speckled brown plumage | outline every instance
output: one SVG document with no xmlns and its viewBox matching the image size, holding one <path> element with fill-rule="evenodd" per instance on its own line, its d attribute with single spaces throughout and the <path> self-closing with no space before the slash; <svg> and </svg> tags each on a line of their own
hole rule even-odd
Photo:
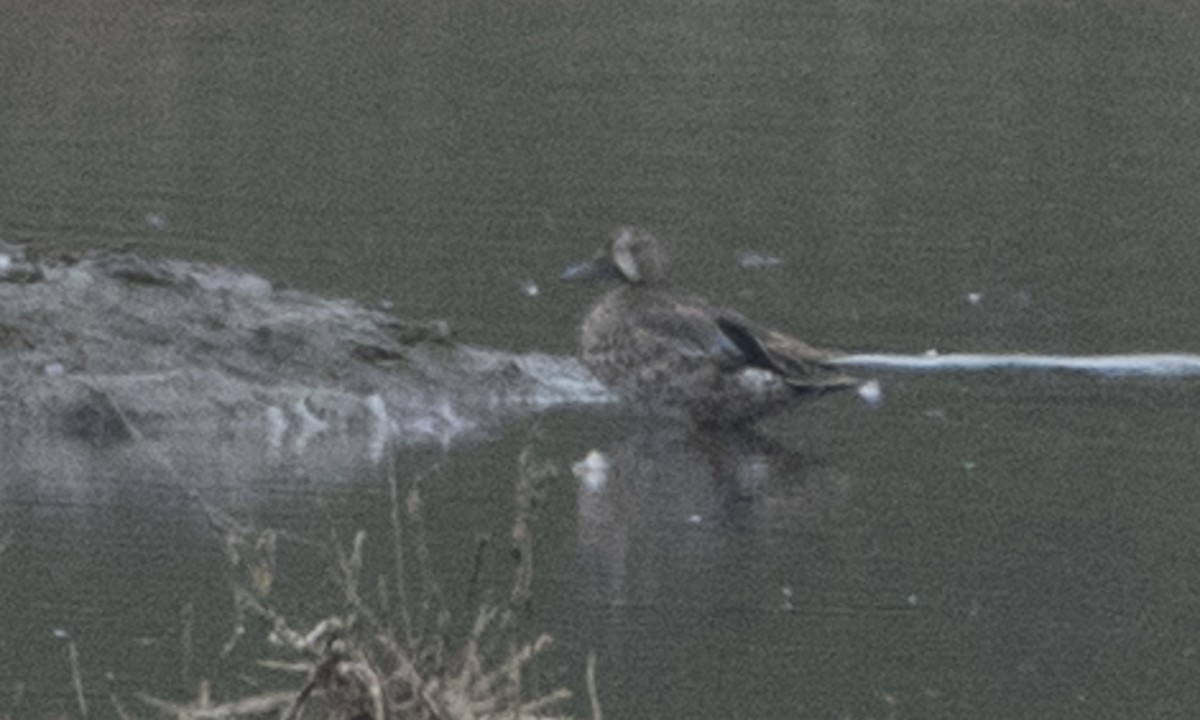
<svg viewBox="0 0 1200 720">
<path fill-rule="evenodd" d="M 595 261 L 621 279 L 621 285 L 605 293 L 587 314 L 581 326 L 579 340 L 581 361 L 596 377 L 647 414 L 682 418 L 705 426 L 747 423 L 795 404 L 799 400 L 818 396 L 833 390 L 854 387 L 859 383 L 828 362 L 835 354 L 813 348 L 790 336 L 756 325 L 737 312 L 713 305 L 699 296 L 672 291 L 667 284 L 663 252 L 656 239 L 645 230 L 625 227 L 615 230 L 607 255 Z"/>
</svg>

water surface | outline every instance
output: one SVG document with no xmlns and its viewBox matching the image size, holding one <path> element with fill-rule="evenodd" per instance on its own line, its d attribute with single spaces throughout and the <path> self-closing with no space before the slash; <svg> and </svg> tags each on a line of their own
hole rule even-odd
<svg viewBox="0 0 1200 720">
<path fill-rule="evenodd" d="M 874 2 L 838 0 L 760 7 L 706 3 L 369 3 L 274 7 L 229 3 L 9 4 L 0 33 L 0 238 L 49 249 L 113 246 L 248 265 L 281 283 L 367 302 L 389 300 L 402 315 L 445 318 L 469 342 L 566 354 L 592 290 L 553 282 L 564 265 L 591 253 L 614 224 L 645 223 L 673 242 L 681 281 L 812 342 L 862 353 L 999 353 L 1107 355 L 1198 352 L 1200 57 L 1194 50 L 1195 13 L 1186 3 Z M 596 651 L 601 698 L 610 717 L 1189 717 L 1200 702 L 1198 604 L 1197 386 L 1194 377 L 1101 378 L 1043 371 L 899 374 L 880 369 L 886 399 L 878 410 L 842 397 L 770 423 L 762 436 L 696 440 L 658 431 L 608 412 L 549 415 L 538 450 L 563 468 L 539 512 L 534 626 L 559 640 L 543 669 L 547 682 L 580 685 L 586 653 Z M 49 448 L 36 466 L 1 467 L 0 714 L 44 716 L 73 711 L 62 633 L 76 641 L 96 714 L 109 688 L 186 694 L 201 676 L 232 677 L 214 658 L 230 627 L 222 555 L 186 493 L 143 449 Z M 379 467 L 318 453 L 280 460 L 226 455 L 218 445 L 169 459 L 176 472 L 246 519 L 324 541 L 330 527 L 386 534 L 387 491 Z M 507 537 L 516 456 L 529 434 L 516 426 L 488 442 L 452 449 L 427 507 L 452 594 L 462 598 L 478 536 Z M 599 495 L 581 487 L 566 468 L 598 448 L 623 471 Z M 320 561 L 295 549 L 296 588 L 326 576 Z M 187 659 L 178 648 L 185 612 L 201 630 Z M 750 252 L 779 263 L 738 262 Z"/>
</svg>

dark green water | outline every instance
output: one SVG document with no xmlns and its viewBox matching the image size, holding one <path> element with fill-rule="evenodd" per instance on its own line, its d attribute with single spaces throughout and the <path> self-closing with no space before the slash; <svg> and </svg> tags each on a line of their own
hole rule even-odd
<svg viewBox="0 0 1200 720">
<path fill-rule="evenodd" d="M 569 353 L 590 291 L 553 282 L 563 265 L 590 253 L 616 223 L 644 223 L 673 240 L 685 282 L 817 344 L 862 351 L 1197 352 L 1200 322 L 1200 60 L 1197 10 L 1183 2 L 841 2 L 815 3 L 379 3 L 266 6 L 241 3 L 5 3 L 0 42 L 0 239 L 82 247 L 128 243 L 148 251 L 248 265 L 281 283 L 368 302 L 386 298 L 404 315 L 446 318 L 467 341 L 509 349 Z M 566 473 L 548 489 L 540 519 L 533 625 L 558 639 L 543 668 L 548 680 L 582 689 L 583 658 L 596 651 L 601 699 L 608 717 L 885 718 L 1190 718 L 1200 704 L 1199 388 L 1194 381 L 996 373 L 885 377 L 881 409 L 840 398 L 771 424 L 772 447 L 691 443 L 606 417 L 552 415 L 540 451 L 565 468 L 596 447 L 623 462 L 624 482 L 596 499 Z M 33 471 L 4 468 L 0 529 L 0 715 L 44 717 L 73 708 L 61 629 L 77 641 L 96 715 L 109 686 L 181 694 L 212 669 L 230 619 L 222 559 L 201 519 L 151 462 L 76 449 Z M 202 453 L 174 464 L 249 517 L 324 540 L 329 526 L 385 532 L 387 492 L 377 468 L 253 464 L 213 479 Z M 452 450 L 447 471 L 429 490 L 429 520 L 451 580 L 467 577 L 476 536 L 507 532 L 513 471 L 526 431 L 516 427 L 488 443 Z M 757 493 L 731 491 L 728 480 L 767 457 L 769 468 Z M 198 631 L 194 658 L 179 657 L 181 614 L 191 602 Z M 757 270 L 737 262 L 747 250 L 782 260 Z"/>
</svg>

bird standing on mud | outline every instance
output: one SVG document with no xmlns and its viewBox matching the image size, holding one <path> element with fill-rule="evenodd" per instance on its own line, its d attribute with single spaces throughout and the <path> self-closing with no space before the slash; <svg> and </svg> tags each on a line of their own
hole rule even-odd
<svg viewBox="0 0 1200 720">
<path fill-rule="evenodd" d="M 645 414 L 686 420 L 697 425 L 727 427 L 747 424 L 795 404 L 799 400 L 859 386 L 859 381 L 846 375 L 830 362 L 837 354 L 816 349 L 788 335 L 759 326 L 735 311 L 715 306 L 695 294 L 673 292 L 668 283 L 663 249 L 654 236 L 640 228 L 622 227 L 613 232 L 608 250 L 590 261 L 568 268 L 563 274 L 564 279 L 611 276 L 621 280 L 620 286 L 606 292 L 587 313 L 579 332 L 580 360 L 596 377 Z"/>
</svg>

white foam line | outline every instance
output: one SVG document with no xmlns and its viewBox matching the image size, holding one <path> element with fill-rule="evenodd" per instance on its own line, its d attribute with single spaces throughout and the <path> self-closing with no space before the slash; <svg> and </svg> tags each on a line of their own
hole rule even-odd
<svg viewBox="0 0 1200 720">
<path fill-rule="evenodd" d="M 946 371 L 982 371 L 1000 369 L 1063 370 L 1107 376 L 1177 376 L 1200 375 L 1200 355 L 1180 354 L 1135 354 L 1074 356 L 1019 354 L 950 354 L 932 355 L 858 354 L 835 359 L 836 364 L 849 367 L 921 372 Z"/>
</svg>

